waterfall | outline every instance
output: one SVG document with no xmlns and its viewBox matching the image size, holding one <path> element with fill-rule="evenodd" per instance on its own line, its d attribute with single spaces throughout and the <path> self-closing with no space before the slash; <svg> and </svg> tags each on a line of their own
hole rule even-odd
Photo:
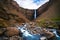
<svg viewBox="0 0 60 40">
<path fill-rule="evenodd" d="M 35 8 L 34 13 L 34 18 L 35 20 L 37 15 L 35 14 L 37 13 Z"/>
</svg>

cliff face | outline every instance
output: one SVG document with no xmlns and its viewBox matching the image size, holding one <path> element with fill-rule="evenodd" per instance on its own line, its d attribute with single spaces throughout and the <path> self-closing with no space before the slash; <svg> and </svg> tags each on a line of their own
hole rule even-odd
<svg viewBox="0 0 60 40">
<path fill-rule="evenodd" d="M 53 0 L 52 4 L 51 5 L 48 9 L 48 10 L 42 13 L 42 15 L 40 15 L 37 19 L 37 20 L 40 19 L 48 18 L 56 22 L 57 20 L 59 23 L 60 19 L 60 10 L 59 12 L 60 8 L 60 0 L 54 0 L 56 1 Z"/>
<path fill-rule="evenodd" d="M 34 19 L 34 10 L 32 10 L 20 8 L 20 12 L 21 11 L 24 16 L 25 14 L 25 17 L 31 21 L 35 20 Z M 48 9 L 50 5 L 50 2 L 46 3 L 36 10 L 37 14 L 36 13 L 36 17 L 40 17 L 38 16 L 40 15 Z"/>
<path fill-rule="evenodd" d="M 23 9 L 23 8 L 19 7 L 19 5 L 14 1 L 13 0 L 0 0 L 0 20 L 1 22 L 0 22 L 1 25 L 0 26 L 5 25 L 5 26 L 8 26 L 7 24 L 12 25 L 13 24 L 13 25 L 17 23 L 21 24 L 21 23 L 24 23 L 24 22 L 29 22 L 29 21 L 32 21 L 34 19 L 34 10 Z M 47 3 L 42 6 L 37 10 L 37 19 L 36 20 L 41 19 L 41 18 L 54 18 L 58 16 L 59 17 L 57 13 L 59 12 L 58 9 L 59 9 L 59 1 L 52 4 L 50 7 L 49 7 L 50 4 L 49 3 Z M 57 8 L 58 8 L 58 9 Z M 57 15 L 57 16 L 56 16 Z"/>
<path fill-rule="evenodd" d="M 28 10 L 28 9 L 24 9 L 19 7 L 19 5 L 14 1 L 13 0 L 0 0 L 0 10 L 1 12 L 0 13 L 1 15 L 0 15 L 3 19 L 12 20 L 10 19 L 11 17 L 10 17 L 11 15 L 15 15 L 15 16 L 18 15 L 20 18 L 23 18 L 25 21 L 29 21 L 30 20 L 30 21 L 34 19 L 34 10 Z M 37 18 L 41 13 L 44 12 L 46 9 L 45 8 L 47 8 L 48 3 L 45 4 L 45 5 L 43 5 L 43 7 L 42 7 L 37 10 Z M 3 13 L 4 15 L 2 15 Z M 44 9 L 45 9 L 45 10 Z M 2 16 L 1 15 L 2 15 Z M 5 15 L 5 16 L 4 16 Z M 9 15 L 9 16 L 8 16 Z M 7 17 L 8 16 L 8 17 Z M 6 17 L 7 17 L 7 18 Z M 29 20 L 28 19 L 29 19 Z"/>
<path fill-rule="evenodd" d="M 20 8 L 20 10 L 25 17 L 29 20 L 32 21 L 34 18 L 34 10 L 31 10 Z"/>
<path fill-rule="evenodd" d="M 16 2 L 12 0 L 0 0 L 0 26 L 4 26 L 2 27 L 6 26 L 5 27 L 9 26 L 13 26 L 14 24 L 18 23 L 21 24 L 19 23 L 29 22 L 29 21 L 22 13 L 19 9 L 20 8 Z M 7 26 L 7 24 L 8 24 L 8 25 Z"/>
</svg>

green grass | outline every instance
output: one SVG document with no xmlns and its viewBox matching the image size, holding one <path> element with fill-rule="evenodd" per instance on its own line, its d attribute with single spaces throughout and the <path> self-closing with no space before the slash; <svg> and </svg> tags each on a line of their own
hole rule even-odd
<svg viewBox="0 0 60 40">
<path fill-rule="evenodd" d="M 55 22 L 60 22 L 60 18 L 52 18 L 51 20 Z"/>
</svg>

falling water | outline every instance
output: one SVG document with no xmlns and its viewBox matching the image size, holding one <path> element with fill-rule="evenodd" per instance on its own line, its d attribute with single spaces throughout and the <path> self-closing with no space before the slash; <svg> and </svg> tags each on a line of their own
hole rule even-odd
<svg viewBox="0 0 60 40">
<path fill-rule="evenodd" d="M 35 8 L 34 13 L 34 18 L 35 20 L 37 15 L 35 14 L 37 13 Z"/>
</svg>

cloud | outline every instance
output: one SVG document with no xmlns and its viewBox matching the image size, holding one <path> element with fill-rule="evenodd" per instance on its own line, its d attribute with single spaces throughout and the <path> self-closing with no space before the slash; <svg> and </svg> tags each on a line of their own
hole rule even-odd
<svg viewBox="0 0 60 40">
<path fill-rule="evenodd" d="M 27 9 L 37 9 L 47 2 L 49 2 L 49 0 L 13 0 L 16 1 L 19 5 L 21 7 Z"/>
</svg>

